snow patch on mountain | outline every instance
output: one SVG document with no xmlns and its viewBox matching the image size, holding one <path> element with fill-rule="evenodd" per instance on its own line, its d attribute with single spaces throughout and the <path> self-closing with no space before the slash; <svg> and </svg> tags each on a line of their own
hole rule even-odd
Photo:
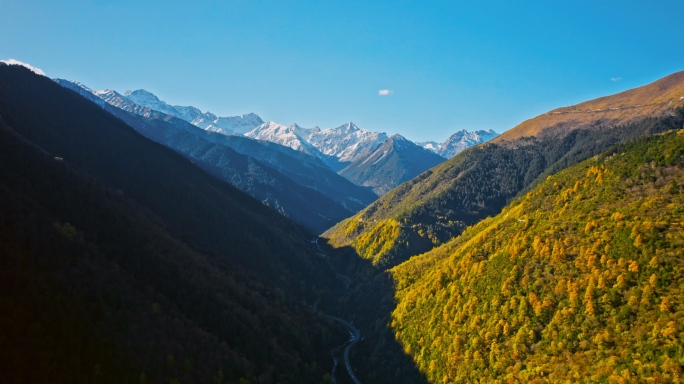
<svg viewBox="0 0 684 384">
<path fill-rule="evenodd" d="M 192 106 L 176 106 L 170 105 L 160 99 L 152 93 L 141 89 L 130 92 L 126 92 L 125 97 L 129 100 L 149 108 L 168 114 L 186 121 L 196 126 L 211 132 L 216 132 L 227 135 L 243 135 L 258 126 L 264 123 L 262 119 L 257 115 L 253 113 L 244 114 L 239 116 L 220 117 L 210 112 L 203 112 L 197 108 Z"/>
<path fill-rule="evenodd" d="M 276 123 L 271 120 L 260 125 L 244 135 L 245 136 L 253 139 L 273 142 L 317 157 L 321 155 L 320 151 L 310 144 L 305 138 L 311 130 L 301 127 L 296 124 L 288 126 Z"/>
<path fill-rule="evenodd" d="M 358 127 L 352 121 L 339 127 L 321 130 L 317 127 L 309 131 L 309 134 L 305 138 L 309 143 L 318 149 L 321 153 L 338 158 L 342 162 L 352 162 L 364 157 L 376 150 L 388 138 L 387 134 L 380 132 L 372 132 Z"/>
<path fill-rule="evenodd" d="M 197 118 L 204 116 L 209 117 L 200 111 L 198 108 L 190 106 L 176 106 L 170 105 L 160 99 L 152 93 L 142 89 L 132 91 L 128 91 L 124 94 L 125 98 L 135 103 L 163 113 L 168 114 L 186 121 L 191 122 Z M 215 117 L 211 113 L 210 117 Z"/>
<path fill-rule="evenodd" d="M 39 75 L 45 76 L 45 73 L 40 68 L 34 67 L 26 63 L 11 58 L 7 60 L 0 60 L 0 64 L 1 63 L 8 65 L 17 65 L 22 66 L 27 68 L 33 72 Z"/>
<path fill-rule="evenodd" d="M 432 141 L 428 141 L 426 142 L 421 142 L 415 143 L 418 145 L 435 153 L 438 153 L 440 145 L 439 143 Z"/>
<path fill-rule="evenodd" d="M 264 123 L 264 121 L 257 115 L 253 113 L 249 113 L 238 116 L 227 117 L 205 116 L 194 119 L 191 123 L 208 131 L 221 133 L 227 135 L 243 135 Z"/>
<path fill-rule="evenodd" d="M 481 130 L 469 132 L 464 129 L 455 133 L 448 138 L 444 143 L 440 144 L 432 141 L 417 143 L 420 146 L 448 159 L 468 148 L 491 140 L 500 135 L 489 128 L 489 130 Z"/>
</svg>

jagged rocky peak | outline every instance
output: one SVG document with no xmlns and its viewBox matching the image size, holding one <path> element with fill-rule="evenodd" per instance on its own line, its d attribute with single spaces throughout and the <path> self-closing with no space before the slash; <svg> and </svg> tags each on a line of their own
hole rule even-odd
<svg viewBox="0 0 684 384">
<path fill-rule="evenodd" d="M 445 142 L 440 144 L 432 141 L 418 143 L 420 146 L 448 159 L 468 148 L 488 141 L 495 138 L 499 135 L 491 129 L 486 130 L 468 131 L 464 129 L 453 133 Z"/>
<path fill-rule="evenodd" d="M 360 130 L 360 128 L 352 122 L 351 121 L 337 128 L 340 132 L 345 133 L 355 132 Z"/>
<path fill-rule="evenodd" d="M 150 92 L 143 89 L 139 89 L 134 91 L 128 91 L 123 95 L 135 102 L 139 101 L 143 101 L 160 102 L 166 105 L 166 103 L 160 100 L 157 96 Z"/>
</svg>

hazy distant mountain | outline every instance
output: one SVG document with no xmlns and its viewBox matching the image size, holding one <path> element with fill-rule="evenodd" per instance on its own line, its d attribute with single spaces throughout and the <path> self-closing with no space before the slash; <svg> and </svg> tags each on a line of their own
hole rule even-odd
<svg viewBox="0 0 684 384">
<path fill-rule="evenodd" d="M 128 91 L 124 95 L 112 90 L 93 91 L 79 82 L 64 85 L 95 96 L 109 104 L 123 110 L 149 118 L 157 111 L 175 117 L 207 132 L 217 132 L 219 136 L 202 136 L 208 140 L 218 140 L 234 149 L 242 148 L 242 153 L 263 160 L 250 151 L 257 149 L 254 145 L 242 145 L 239 139 L 228 139 L 223 135 L 242 136 L 259 141 L 277 144 L 310 156 L 299 159 L 315 166 L 319 165 L 329 169 L 320 172 L 321 179 L 328 180 L 327 186 L 334 186 L 323 192 L 354 212 L 358 211 L 374 200 L 366 191 L 356 191 L 333 179 L 328 170 L 334 171 L 358 185 L 371 187 L 376 193 L 382 193 L 439 163 L 435 157 L 408 146 L 416 159 L 410 160 L 408 154 L 402 155 L 402 161 L 393 161 L 393 155 L 371 167 L 366 161 L 389 139 L 385 132 L 374 132 L 360 128 L 351 121 L 336 128 L 322 129 L 318 127 L 306 128 L 293 124 L 288 126 L 271 121 L 265 122 L 254 113 L 231 117 L 220 117 L 191 106 L 173 106 L 161 100 L 155 95 L 145 90 Z M 483 140 L 494 132 L 484 131 L 469 134 L 464 131 L 463 135 L 456 134 L 440 146 L 439 153 L 452 154 L 464 147 Z M 268 155 L 268 163 L 290 177 L 308 173 L 296 171 L 288 173 L 279 161 Z M 309 177 L 309 182 L 302 182 L 305 186 L 320 190 L 321 180 Z M 347 196 L 331 194 L 333 190 L 351 194 Z M 269 151 L 256 150 L 262 155 Z M 398 150 L 392 149 L 392 155 Z M 194 136 L 200 134 L 193 131 Z"/>
<path fill-rule="evenodd" d="M 400 135 L 394 135 L 383 142 L 381 146 L 366 156 L 357 159 L 339 173 L 356 184 L 371 187 L 378 195 L 382 195 L 400 184 L 413 178 L 446 160 L 445 159 L 419 146 Z"/>
<path fill-rule="evenodd" d="M 57 83 L 78 92 L 120 118 L 143 135 L 175 150 L 191 159 L 208 172 L 246 192 L 313 231 L 318 233 L 365 207 L 378 197 L 370 190 L 356 185 L 331 170 L 318 159 L 288 148 L 268 142 L 260 142 L 245 137 L 229 136 L 213 132 L 208 132 L 185 121 L 147 107 L 142 107 L 114 91 L 95 92 L 82 84 L 56 78 Z M 106 105 L 100 97 L 105 97 Z"/>
<path fill-rule="evenodd" d="M 139 105 L 168 114 L 186 121 L 205 130 L 217 132 L 225 134 L 243 134 L 263 123 L 260 117 L 254 113 L 250 113 L 238 116 L 226 117 L 219 117 L 210 112 L 203 113 L 198 108 L 190 106 L 174 106 L 166 103 L 150 92 L 141 89 L 134 91 L 128 91 L 123 95 L 127 100 Z M 99 93 L 108 91 L 96 91 Z"/>
<path fill-rule="evenodd" d="M 469 132 L 464 129 L 453 134 L 443 143 L 439 144 L 433 141 L 417 143 L 420 146 L 448 159 L 468 148 L 481 143 L 491 140 L 499 135 L 492 130 L 481 130 Z"/>
</svg>

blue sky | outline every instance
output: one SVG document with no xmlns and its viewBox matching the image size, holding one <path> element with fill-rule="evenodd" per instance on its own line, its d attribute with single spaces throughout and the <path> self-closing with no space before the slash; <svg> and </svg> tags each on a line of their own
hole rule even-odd
<svg viewBox="0 0 684 384">
<path fill-rule="evenodd" d="M 49 76 L 81 81 L 95 89 L 110 88 L 118 91 L 145 88 L 171 104 L 192 105 L 224 116 L 255 112 L 266 120 L 310 126 L 335 127 L 352 120 L 363 128 L 402 134 L 413 140 L 443 140 L 458 129 L 493 129 L 501 133 L 521 122 L 549 110 L 642 85 L 684 68 L 684 1 L 397 1 L 280 0 L 276 1 L 227 0 L 223 1 L 66 1 L 0 0 L 0 59 L 13 58 L 43 69 Z M 380 95 L 379 90 L 390 90 L 388 95 Z"/>
</svg>

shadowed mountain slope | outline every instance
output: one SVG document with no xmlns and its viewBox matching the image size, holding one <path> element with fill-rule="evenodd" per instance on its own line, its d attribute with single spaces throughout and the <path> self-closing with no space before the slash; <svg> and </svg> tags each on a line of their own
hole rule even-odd
<svg viewBox="0 0 684 384">
<path fill-rule="evenodd" d="M 445 159 L 413 143 L 399 135 L 394 135 L 386 140 L 381 146 L 369 154 L 353 162 L 339 173 L 356 184 L 371 187 L 380 196 L 398 185 L 443 162 Z"/>
<path fill-rule="evenodd" d="M 319 382 L 329 370 L 328 354 L 335 332 L 307 306 L 326 292 L 335 275 L 311 245 L 307 234 L 298 226 L 242 192 L 210 176 L 179 154 L 147 139 L 97 105 L 22 67 L 0 65 L 0 205 L 0 243 L 3 249 L 0 306 L 0 341 L 14 348 L 2 348 L 0 362 L 4 377 L 11 382 L 231 382 Z"/>
</svg>

